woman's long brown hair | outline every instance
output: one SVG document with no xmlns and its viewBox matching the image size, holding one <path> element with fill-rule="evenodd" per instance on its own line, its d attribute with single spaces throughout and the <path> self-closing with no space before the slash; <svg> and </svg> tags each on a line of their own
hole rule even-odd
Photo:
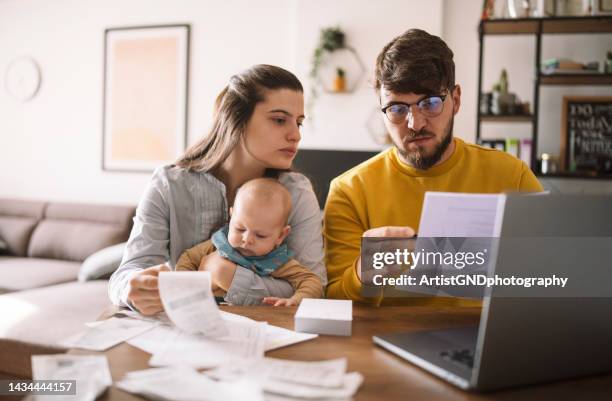
<svg viewBox="0 0 612 401">
<path fill-rule="evenodd" d="M 260 64 L 230 78 L 229 84 L 221 91 L 216 100 L 212 127 L 206 135 L 191 147 L 177 160 L 176 166 L 196 171 L 213 171 L 222 164 L 240 140 L 258 102 L 264 101 L 264 90 L 287 89 L 303 92 L 303 88 L 300 82 L 294 74 L 282 68 L 270 65 Z M 266 175 L 273 176 L 279 173 L 275 171 L 266 171 Z"/>
</svg>

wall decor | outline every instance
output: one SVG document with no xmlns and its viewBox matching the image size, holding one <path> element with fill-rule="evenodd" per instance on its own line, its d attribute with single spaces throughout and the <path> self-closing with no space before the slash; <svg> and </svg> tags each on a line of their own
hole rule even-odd
<svg viewBox="0 0 612 401">
<path fill-rule="evenodd" d="M 102 169 L 113 171 L 151 171 L 158 166 L 175 161 L 185 149 L 187 132 L 189 54 L 190 26 L 185 24 L 116 28 L 105 29 L 104 80 Z"/>
<path fill-rule="evenodd" d="M 14 98 L 23 102 L 30 100 L 38 93 L 41 82 L 41 73 L 40 68 L 35 60 L 29 57 L 19 57 L 9 63 L 5 73 L 5 87 L 8 93 Z"/>
<path fill-rule="evenodd" d="M 351 93 L 355 91 L 365 76 L 365 66 L 359 55 L 355 49 L 346 43 L 346 35 L 340 27 L 330 27 L 321 29 L 320 34 L 319 41 L 313 53 L 310 75 L 313 81 L 311 87 L 311 93 L 308 108 L 310 112 L 318 96 L 319 90 L 329 93 Z"/>
<path fill-rule="evenodd" d="M 595 97 L 573 96 L 564 96 L 563 101 L 562 119 L 561 128 L 562 132 L 561 145 L 561 165 L 564 170 L 571 173 L 578 172 L 596 175 L 612 175 L 612 97 L 599 96 Z"/>
</svg>

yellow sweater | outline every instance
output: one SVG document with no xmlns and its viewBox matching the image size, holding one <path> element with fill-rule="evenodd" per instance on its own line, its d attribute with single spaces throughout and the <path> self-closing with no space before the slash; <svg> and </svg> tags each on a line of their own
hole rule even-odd
<svg viewBox="0 0 612 401">
<path fill-rule="evenodd" d="M 434 191 L 477 193 L 495 193 L 524 191 L 528 192 L 541 191 L 542 186 L 525 163 L 507 153 L 463 142 L 455 137 L 455 150 L 448 160 L 427 170 L 418 170 L 407 165 L 400 160 L 395 147 L 387 150 L 344 173 L 332 181 L 325 208 L 324 225 L 325 254 L 329 282 L 327 289 L 327 298 L 349 299 L 376 305 L 406 304 L 413 305 L 456 305 L 477 306 L 479 302 L 450 298 L 384 298 L 382 293 L 373 298 L 364 298 L 361 293 L 362 285 L 357 275 L 356 264 L 360 255 L 361 235 L 369 229 L 384 226 L 410 226 L 417 231 L 425 192 Z"/>
</svg>

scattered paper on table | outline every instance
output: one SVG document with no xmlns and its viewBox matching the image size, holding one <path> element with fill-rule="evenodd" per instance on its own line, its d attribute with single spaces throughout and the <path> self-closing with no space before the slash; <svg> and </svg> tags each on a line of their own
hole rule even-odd
<svg viewBox="0 0 612 401">
<path fill-rule="evenodd" d="M 262 358 L 264 353 L 266 326 L 266 322 L 227 322 L 228 336 L 213 339 L 202 335 L 176 331 L 174 337 L 167 340 L 164 347 L 154 353 L 149 362 L 150 366 L 161 366 L 180 365 L 201 368 L 212 368 L 237 359 L 253 359 Z"/>
<path fill-rule="evenodd" d="M 159 400 L 186 401 L 212 401 L 225 400 L 264 401 L 262 389 L 258 383 L 250 379 L 245 378 L 237 382 L 221 382 L 212 380 L 192 369 L 184 367 L 148 369 L 142 371 L 130 372 L 120 381 L 116 383 L 117 387 L 128 392 L 142 395 L 148 398 Z"/>
<path fill-rule="evenodd" d="M 304 333 L 300 333 L 280 327 L 268 324 L 266 328 L 266 342 L 265 351 L 268 351 L 284 347 L 290 345 L 310 340 L 318 337 L 318 334 Z"/>
<path fill-rule="evenodd" d="M 352 372 L 344 375 L 343 381 L 341 386 L 336 388 L 320 387 L 286 382 L 278 380 L 265 380 L 263 386 L 265 392 L 268 393 L 298 398 L 308 399 L 337 398 L 343 399 L 353 397 L 363 382 L 363 376 L 357 372 Z"/>
<path fill-rule="evenodd" d="M 228 334 L 225 322 L 222 318 L 211 289 L 211 281 L 210 272 L 160 272 L 158 281 L 160 295 L 165 312 L 173 323 L 182 330 L 188 333 L 200 333 L 209 337 L 222 337 Z"/>
<path fill-rule="evenodd" d="M 61 342 L 60 345 L 72 348 L 78 348 L 99 351 L 104 351 L 120 343 L 154 328 L 157 323 L 127 318 L 119 318 L 113 317 L 84 331 Z"/>
<path fill-rule="evenodd" d="M 240 377 L 246 375 L 254 376 L 264 380 L 277 380 L 306 385 L 311 386 L 337 388 L 343 386 L 345 377 L 347 363 L 346 358 L 341 358 L 323 361 L 298 361 L 270 358 L 264 358 L 260 360 L 244 361 L 238 364 L 224 365 L 205 373 L 212 377 L 221 380 L 235 380 Z"/>
<path fill-rule="evenodd" d="M 76 395 L 34 395 L 31 399 L 39 401 L 45 400 L 58 401 L 92 401 L 105 391 L 106 388 L 112 384 L 112 379 L 110 373 L 106 356 L 102 355 L 77 355 L 58 354 L 54 355 L 34 355 L 31 357 L 32 365 L 32 378 L 35 380 L 76 380 Z"/>
</svg>

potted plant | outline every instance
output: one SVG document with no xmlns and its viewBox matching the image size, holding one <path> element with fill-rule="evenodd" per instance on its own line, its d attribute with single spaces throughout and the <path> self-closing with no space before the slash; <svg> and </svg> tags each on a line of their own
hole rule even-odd
<svg viewBox="0 0 612 401">
<path fill-rule="evenodd" d="M 336 67 L 336 76 L 334 82 L 334 91 L 337 92 L 344 92 L 346 89 L 346 85 L 345 70 L 340 67 Z"/>
</svg>

